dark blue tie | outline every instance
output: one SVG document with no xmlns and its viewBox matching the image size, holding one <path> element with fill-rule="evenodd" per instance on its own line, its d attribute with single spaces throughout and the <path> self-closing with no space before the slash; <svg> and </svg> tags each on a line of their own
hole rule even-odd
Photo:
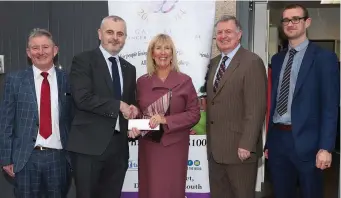
<svg viewBox="0 0 341 198">
<path fill-rule="evenodd" d="M 120 100 L 121 100 L 121 89 L 120 78 L 119 74 L 118 67 L 116 60 L 116 58 L 114 57 L 110 57 L 109 60 L 112 64 L 112 78 L 113 82 L 114 94 L 115 99 Z"/>
<path fill-rule="evenodd" d="M 282 82 L 281 81 L 280 94 L 277 103 L 277 111 L 280 116 L 284 115 L 287 111 L 288 105 L 288 99 L 290 87 L 290 80 L 291 72 L 294 56 L 297 52 L 296 50 L 292 48 L 289 52 L 289 58 L 286 66 L 284 72 Z"/>
</svg>

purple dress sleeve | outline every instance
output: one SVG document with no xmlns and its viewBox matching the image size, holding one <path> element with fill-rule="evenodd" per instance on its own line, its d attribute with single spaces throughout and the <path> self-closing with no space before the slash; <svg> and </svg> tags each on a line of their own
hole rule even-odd
<svg viewBox="0 0 341 198">
<path fill-rule="evenodd" d="M 166 135 L 168 133 L 179 132 L 189 130 L 197 123 L 199 122 L 200 118 L 200 108 L 198 102 L 198 97 L 191 79 L 189 78 L 182 86 L 180 91 L 185 94 L 184 100 L 185 102 L 185 106 L 184 111 L 179 113 L 173 114 L 170 115 L 165 117 L 167 123 L 164 127 Z M 171 105 L 177 105 L 172 103 Z"/>
</svg>

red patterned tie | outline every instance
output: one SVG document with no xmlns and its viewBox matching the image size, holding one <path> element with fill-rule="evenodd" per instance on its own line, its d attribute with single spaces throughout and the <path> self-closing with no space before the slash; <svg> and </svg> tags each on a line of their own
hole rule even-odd
<svg viewBox="0 0 341 198">
<path fill-rule="evenodd" d="M 228 56 L 224 56 L 221 63 L 218 71 L 216 75 L 216 78 L 214 82 L 213 91 L 216 92 L 220 81 L 226 69 L 225 67 L 225 63 L 228 58 Z"/>
<path fill-rule="evenodd" d="M 51 108 L 51 101 L 50 86 L 47 78 L 48 74 L 47 72 L 42 72 L 41 74 L 44 78 L 42 82 L 41 89 L 40 108 L 40 119 L 39 132 L 42 137 L 46 139 L 52 134 L 52 127 Z"/>
</svg>

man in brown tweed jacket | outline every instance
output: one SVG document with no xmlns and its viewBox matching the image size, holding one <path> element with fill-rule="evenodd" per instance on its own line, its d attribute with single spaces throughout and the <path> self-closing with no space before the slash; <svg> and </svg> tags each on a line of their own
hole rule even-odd
<svg viewBox="0 0 341 198">
<path fill-rule="evenodd" d="M 221 54 L 211 60 L 208 71 L 206 80 L 207 102 L 207 129 L 209 170 L 210 178 L 211 198 L 254 198 L 258 159 L 262 154 L 262 137 L 261 133 L 266 111 L 266 98 L 267 78 L 264 64 L 259 56 L 247 50 L 240 46 L 240 41 L 242 34 L 241 26 L 236 18 L 232 16 L 224 16 L 216 23 L 216 42 Z"/>
</svg>

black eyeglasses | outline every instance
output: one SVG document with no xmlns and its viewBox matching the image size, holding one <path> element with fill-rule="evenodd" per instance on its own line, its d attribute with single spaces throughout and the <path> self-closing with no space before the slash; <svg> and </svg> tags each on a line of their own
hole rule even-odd
<svg viewBox="0 0 341 198">
<path fill-rule="evenodd" d="M 308 18 L 306 17 L 294 17 L 291 19 L 285 18 L 281 20 L 281 23 L 286 26 L 287 25 L 291 22 L 293 23 L 291 24 L 298 24 L 302 19 L 305 20 Z"/>
</svg>

